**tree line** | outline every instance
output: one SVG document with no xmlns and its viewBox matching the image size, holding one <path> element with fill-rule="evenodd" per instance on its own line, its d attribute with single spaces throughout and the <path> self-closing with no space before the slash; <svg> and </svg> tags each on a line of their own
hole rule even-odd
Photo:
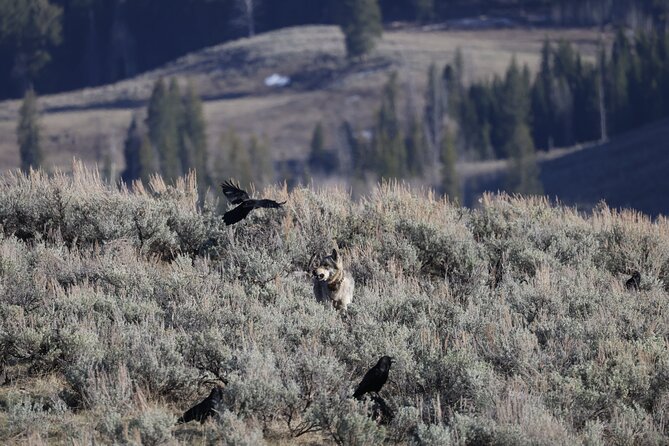
<svg viewBox="0 0 669 446">
<path fill-rule="evenodd" d="M 602 47 L 595 62 L 587 62 L 566 42 L 553 43 L 546 41 L 543 46 L 539 71 L 532 82 L 526 70 L 520 78 L 516 74 L 518 68 L 513 61 L 504 78 L 496 77 L 491 81 L 476 83 L 465 88 L 455 79 L 451 82 L 450 109 L 460 125 L 462 148 L 471 160 L 508 157 L 507 145 L 511 134 L 510 115 L 522 112 L 522 120 L 530 128 L 533 142 L 538 149 L 547 150 L 553 147 L 564 147 L 587 141 L 604 140 L 610 135 L 618 134 L 669 115 L 669 39 L 669 33 L 663 32 L 642 33 L 630 36 L 620 29 L 616 34 L 610 53 Z"/>
<path fill-rule="evenodd" d="M 433 64 L 428 71 L 423 110 L 418 110 L 409 97 L 408 107 L 400 107 L 400 89 L 397 74 L 391 74 L 382 89 L 381 99 L 370 128 L 358 128 L 350 122 L 342 122 L 339 132 L 346 150 L 336 150 L 327 142 L 323 125 L 318 123 L 313 131 L 309 156 L 305 166 L 310 174 L 366 178 L 417 178 L 454 199 L 462 198 L 455 162 L 462 160 L 507 159 L 509 166 L 507 190 L 522 193 L 541 193 L 536 151 L 607 138 L 669 115 L 669 33 L 662 31 L 629 35 L 620 29 L 609 52 L 602 46 L 594 62 L 587 61 L 567 42 L 545 42 L 541 51 L 540 67 L 534 77 L 513 58 L 503 76 L 466 85 L 464 81 L 464 56 L 457 50 L 454 60 L 442 67 Z M 155 84 L 146 109 L 136 113 L 128 129 L 124 150 L 126 166 L 121 178 L 129 183 L 135 180 L 147 180 L 150 174 L 159 173 L 171 181 L 192 169 L 197 171 L 200 191 L 211 187 L 211 176 L 236 177 L 245 186 L 273 182 L 276 172 L 267 141 L 254 135 L 243 141 L 232 128 L 222 135 L 213 159 L 208 155 L 205 117 L 200 99 L 189 83 L 183 94 L 177 81 L 159 79 Z M 42 158 L 39 140 L 36 99 L 33 90 L 28 90 L 21 108 L 17 131 L 23 170 L 39 166 Z M 279 172 L 285 179 L 306 174 L 298 172 Z"/>
<path fill-rule="evenodd" d="M 236 178 L 245 188 L 253 183 L 258 186 L 270 184 L 274 179 L 274 168 L 267 141 L 252 134 L 245 145 L 232 128 L 222 135 L 213 157 L 209 155 L 205 120 L 202 103 L 192 84 L 188 83 L 185 94 L 182 94 L 178 81 L 173 78 L 167 83 L 162 79 L 156 80 L 146 110 L 137 110 L 128 129 L 124 146 L 125 169 L 120 178 L 128 184 L 138 180 L 147 182 L 150 176 L 157 173 L 168 181 L 173 181 L 192 170 L 196 172 L 200 194 L 204 194 L 208 188 L 217 187 L 212 178 Z"/>
<path fill-rule="evenodd" d="M 398 106 L 399 87 L 396 74 L 392 74 L 384 87 L 381 101 L 372 129 L 356 129 L 346 121 L 340 129 L 348 146 L 353 174 L 362 177 L 370 173 L 379 178 L 420 178 L 453 198 L 461 198 L 455 163 L 460 159 L 474 161 L 497 159 L 509 160 L 506 190 L 522 193 L 541 193 L 536 151 L 571 146 L 578 143 L 600 141 L 669 115 L 669 32 L 659 31 L 630 35 L 619 29 L 609 52 L 602 45 L 594 63 L 587 61 L 567 42 L 544 42 L 539 70 L 533 77 L 527 66 L 521 67 L 514 57 L 504 75 L 465 86 L 463 54 L 458 50 L 453 61 L 442 68 L 433 65 L 428 72 L 423 112 L 419 113 L 411 107 L 403 113 Z M 310 170 L 326 174 L 335 173 L 341 163 L 336 153 L 325 149 L 320 124 L 313 133 L 310 161 Z"/>
<path fill-rule="evenodd" d="M 330 0 L 22 0 L 0 0 L 0 99 L 20 96 L 32 86 L 42 94 L 113 82 L 153 68 L 191 51 L 254 33 L 303 24 L 340 24 L 345 31 L 350 52 L 361 55 L 369 49 L 370 36 L 379 36 L 382 22 L 399 20 L 423 23 L 443 20 L 461 15 L 474 15 L 494 11 L 520 15 L 533 10 L 543 11 L 552 23 L 566 24 L 585 23 L 612 23 L 632 14 L 640 24 L 666 28 L 669 0 L 592 0 L 588 2 L 572 0 Z"/>
</svg>

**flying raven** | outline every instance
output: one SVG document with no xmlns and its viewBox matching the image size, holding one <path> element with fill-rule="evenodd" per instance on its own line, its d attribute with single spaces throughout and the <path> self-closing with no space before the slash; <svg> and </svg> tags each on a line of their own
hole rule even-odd
<svg viewBox="0 0 669 446">
<path fill-rule="evenodd" d="M 277 202 L 273 200 L 265 199 L 251 199 L 246 191 L 242 190 L 239 186 L 229 181 L 221 183 L 221 187 L 226 197 L 232 204 L 239 205 L 225 213 L 223 218 L 226 225 L 232 225 L 244 219 L 253 209 L 260 208 L 278 208 L 286 202 Z"/>
<path fill-rule="evenodd" d="M 379 359 L 376 365 L 367 372 L 356 389 L 353 396 L 359 400 L 366 393 L 371 392 L 378 393 L 386 382 L 387 381 L 390 368 L 394 359 L 388 356 L 384 356 Z"/>
<path fill-rule="evenodd" d="M 199 421 L 200 423 L 204 423 L 207 418 L 211 416 L 214 416 L 218 413 L 222 398 L 222 388 L 219 386 L 215 386 L 212 390 L 208 397 L 188 410 L 178 419 L 177 424 L 186 423 L 193 420 Z"/>
<path fill-rule="evenodd" d="M 633 290 L 638 291 L 640 286 L 641 275 L 638 271 L 634 271 L 631 278 L 626 281 L 626 288 L 629 290 Z"/>
</svg>

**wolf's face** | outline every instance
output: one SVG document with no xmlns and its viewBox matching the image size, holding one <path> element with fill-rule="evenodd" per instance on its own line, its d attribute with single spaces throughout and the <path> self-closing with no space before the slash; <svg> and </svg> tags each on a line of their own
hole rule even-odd
<svg viewBox="0 0 669 446">
<path fill-rule="evenodd" d="M 325 257 L 319 262 L 321 263 L 312 269 L 312 274 L 315 279 L 320 281 L 327 282 L 331 280 L 336 277 L 338 272 L 342 269 L 342 266 L 337 253 L 336 249 L 334 249 L 331 255 Z"/>
</svg>

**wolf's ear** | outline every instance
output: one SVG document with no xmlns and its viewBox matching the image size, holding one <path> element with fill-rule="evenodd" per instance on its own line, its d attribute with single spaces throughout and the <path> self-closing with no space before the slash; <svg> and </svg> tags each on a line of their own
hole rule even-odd
<svg viewBox="0 0 669 446">
<path fill-rule="evenodd" d="M 338 252 L 336 248 L 333 248 L 332 252 L 332 256 L 333 260 L 337 261 L 338 259 Z"/>
<path fill-rule="evenodd" d="M 311 272 L 315 266 L 315 261 L 317 257 L 317 255 L 315 252 L 311 257 L 307 265 L 307 269 L 306 270 L 307 272 Z"/>
</svg>

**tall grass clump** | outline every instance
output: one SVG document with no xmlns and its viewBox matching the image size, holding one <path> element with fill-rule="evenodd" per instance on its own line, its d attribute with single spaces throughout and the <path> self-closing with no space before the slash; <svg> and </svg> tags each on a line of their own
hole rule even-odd
<svg viewBox="0 0 669 446">
<path fill-rule="evenodd" d="M 237 225 L 225 227 L 214 202 L 201 203 L 193 176 L 168 185 L 156 177 L 147 186 L 118 187 L 104 183 L 96 172 L 77 164 L 72 174 L 6 173 L 0 179 L 0 441 L 163 444 L 206 442 L 221 444 L 285 444 L 297 441 L 347 445 L 364 444 L 666 444 L 669 440 L 669 298 L 669 223 L 663 217 L 653 221 L 636 213 L 599 207 L 589 216 L 539 198 L 485 195 L 476 209 L 466 209 L 398 184 L 384 184 L 357 202 L 341 189 L 269 188 L 262 195 L 288 202 L 281 209 L 257 210 Z M 315 301 L 307 265 L 312 254 L 329 251 L 336 244 L 357 284 L 353 301 L 345 315 Z M 370 403 L 350 398 L 365 372 L 387 353 L 397 359 L 381 394 L 396 416 L 385 425 L 375 422 Z M 202 426 L 174 424 L 181 413 L 205 397 L 215 384 L 223 387 L 222 411 Z M 624 282 L 635 269 L 643 274 L 639 292 L 626 290 Z"/>
</svg>

